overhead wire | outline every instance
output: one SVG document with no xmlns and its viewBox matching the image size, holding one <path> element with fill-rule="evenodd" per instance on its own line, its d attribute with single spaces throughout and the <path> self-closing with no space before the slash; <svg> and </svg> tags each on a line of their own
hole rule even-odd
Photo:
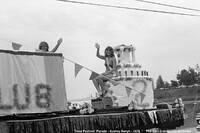
<svg viewBox="0 0 200 133">
<path fill-rule="evenodd" d="M 167 4 L 155 2 L 144 0 L 135 0 L 135 1 L 147 3 L 159 5 L 170 7 L 182 9 L 194 11 L 200 12 L 200 10 L 198 9 L 190 8 L 179 6 L 178 6 Z"/>
<path fill-rule="evenodd" d="M 152 10 L 148 9 L 136 8 L 130 7 L 118 6 L 103 4 L 95 3 L 83 2 L 79 1 L 67 0 L 56 0 L 59 1 L 78 4 L 90 5 L 103 7 L 116 8 L 123 9 L 132 10 L 136 10 L 150 12 L 162 13 L 169 14 L 180 15 L 191 16 L 196 17 L 200 17 L 200 15 L 191 14 L 176 12 L 163 11 L 159 10 Z"/>
</svg>

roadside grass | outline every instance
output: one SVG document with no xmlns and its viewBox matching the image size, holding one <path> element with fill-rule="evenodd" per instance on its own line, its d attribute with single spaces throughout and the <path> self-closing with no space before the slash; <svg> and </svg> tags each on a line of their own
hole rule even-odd
<svg viewBox="0 0 200 133">
<path fill-rule="evenodd" d="M 174 102 L 175 100 L 175 99 L 179 98 L 179 96 L 181 97 L 183 101 L 195 101 L 195 99 L 197 94 L 197 100 L 200 100 L 200 87 L 195 87 L 187 88 L 188 87 L 184 88 L 170 89 L 158 90 L 154 90 L 154 98 L 157 99 L 167 102 Z"/>
<path fill-rule="evenodd" d="M 174 102 L 175 100 L 176 99 L 180 97 L 182 98 L 184 105 L 185 103 L 185 111 L 186 117 L 184 122 L 184 126 L 181 128 L 190 127 L 195 127 L 197 126 L 196 117 L 197 113 L 200 113 L 200 103 L 195 103 L 195 101 L 199 101 L 200 99 L 200 87 L 192 87 L 190 88 L 182 88 L 172 89 L 156 90 L 154 91 L 154 95 L 155 99 L 157 99 L 162 102 L 165 102 L 170 104 Z M 188 101 L 186 102 L 184 103 L 184 101 Z"/>
</svg>

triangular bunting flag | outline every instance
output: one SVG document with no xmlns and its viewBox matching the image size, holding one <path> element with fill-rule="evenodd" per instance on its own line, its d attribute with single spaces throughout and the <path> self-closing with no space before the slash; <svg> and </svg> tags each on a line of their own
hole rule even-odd
<svg viewBox="0 0 200 133">
<path fill-rule="evenodd" d="M 128 97 L 129 97 L 131 92 L 131 88 L 130 88 L 126 86 L 125 86 Z"/>
<path fill-rule="evenodd" d="M 17 43 L 12 42 L 12 46 L 13 50 L 19 50 L 22 45 Z"/>
<path fill-rule="evenodd" d="M 116 86 L 120 84 L 121 83 L 117 83 L 116 81 L 111 83 L 114 85 L 112 86 Z"/>
<path fill-rule="evenodd" d="M 93 71 L 89 79 L 90 80 L 92 80 L 98 76 L 100 75 L 94 72 Z"/>
<path fill-rule="evenodd" d="M 75 63 L 75 78 L 79 72 L 83 67 L 78 64 Z"/>
<path fill-rule="evenodd" d="M 146 94 L 140 93 L 141 97 L 141 102 L 143 102 L 145 95 Z"/>
</svg>

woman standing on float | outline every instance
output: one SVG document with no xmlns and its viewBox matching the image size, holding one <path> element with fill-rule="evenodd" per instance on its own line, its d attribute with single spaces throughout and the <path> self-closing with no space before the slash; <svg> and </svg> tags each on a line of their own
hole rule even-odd
<svg viewBox="0 0 200 133">
<path fill-rule="evenodd" d="M 94 86 L 95 86 L 98 92 L 101 96 L 105 95 L 105 94 L 107 90 L 106 83 L 104 83 L 113 77 L 113 76 L 116 72 L 116 59 L 115 57 L 113 48 L 109 46 L 105 49 L 104 54 L 104 56 L 99 54 L 100 46 L 97 42 L 95 45 L 95 46 L 97 49 L 97 51 L 96 56 L 101 59 L 105 60 L 105 64 L 104 64 L 106 68 L 106 71 L 100 75 L 93 79 Z"/>
</svg>

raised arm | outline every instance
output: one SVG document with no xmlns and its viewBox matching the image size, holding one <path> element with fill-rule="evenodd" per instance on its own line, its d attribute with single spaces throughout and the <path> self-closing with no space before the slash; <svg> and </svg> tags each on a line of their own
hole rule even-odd
<svg viewBox="0 0 200 133">
<path fill-rule="evenodd" d="M 97 48 L 96 56 L 101 59 L 104 59 L 105 61 L 105 56 L 100 55 L 99 51 L 100 49 L 100 45 L 97 43 L 95 43 L 95 47 Z"/>
<path fill-rule="evenodd" d="M 57 42 L 57 45 L 50 51 L 52 52 L 56 52 L 56 51 L 60 45 L 63 41 L 61 37 Z"/>
</svg>

